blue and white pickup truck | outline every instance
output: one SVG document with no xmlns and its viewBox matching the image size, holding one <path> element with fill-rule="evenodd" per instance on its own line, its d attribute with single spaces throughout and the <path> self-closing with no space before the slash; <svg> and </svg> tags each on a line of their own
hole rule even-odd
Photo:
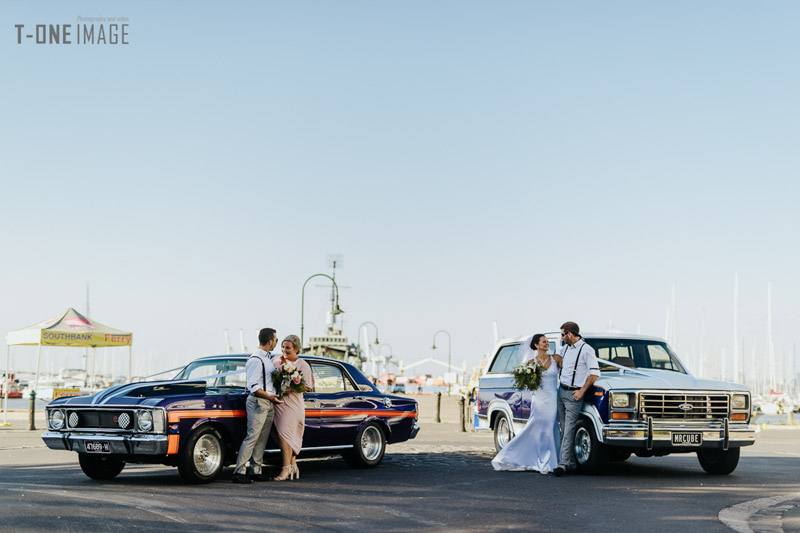
<svg viewBox="0 0 800 533">
<path fill-rule="evenodd" d="M 730 474 L 738 464 L 740 447 L 755 444 L 755 429 L 750 425 L 751 399 L 749 390 L 743 385 L 693 377 L 663 339 L 639 335 L 603 333 L 584 335 L 584 340 L 595 349 L 602 374 L 587 393 L 575 437 L 575 448 L 578 471 L 592 474 L 600 473 L 608 461 L 624 461 L 633 453 L 640 457 L 661 456 L 673 453 L 696 453 L 701 466 L 708 474 Z M 522 352 L 518 349 L 525 338 L 499 342 L 480 381 L 477 405 L 479 426 L 494 431 L 495 448 L 499 451 L 527 422 L 530 414 L 531 392 L 514 390 L 511 370 L 521 362 Z M 561 348 L 560 334 L 548 332 L 547 337 L 554 352 Z"/>
</svg>

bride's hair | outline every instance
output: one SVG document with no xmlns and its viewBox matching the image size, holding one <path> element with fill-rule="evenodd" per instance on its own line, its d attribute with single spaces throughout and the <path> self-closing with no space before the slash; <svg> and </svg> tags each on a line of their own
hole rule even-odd
<svg viewBox="0 0 800 533">
<path fill-rule="evenodd" d="M 541 339 L 541 338 L 545 336 L 544 334 L 535 334 L 532 338 L 531 345 L 530 343 L 530 348 L 535 350 L 537 349 L 536 345 L 538 344 Z"/>
</svg>

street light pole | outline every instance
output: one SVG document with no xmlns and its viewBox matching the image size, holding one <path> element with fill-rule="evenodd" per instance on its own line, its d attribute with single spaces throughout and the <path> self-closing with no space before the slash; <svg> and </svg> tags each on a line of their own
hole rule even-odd
<svg viewBox="0 0 800 533">
<path fill-rule="evenodd" d="M 376 331 L 375 344 L 378 345 L 379 341 L 378 337 L 379 337 L 378 329 L 377 325 L 370 321 L 365 321 L 360 324 L 357 331 L 358 341 L 359 353 L 361 353 L 361 328 L 368 325 L 372 325 Z M 369 345 L 367 345 L 367 355 L 369 355 Z M 377 375 L 376 378 L 377 380 Z"/>
<path fill-rule="evenodd" d="M 384 368 L 387 373 L 388 371 L 389 363 L 391 362 L 393 358 L 392 353 L 393 355 L 393 350 L 391 345 L 387 343 L 384 343 L 379 346 L 379 357 L 384 357 L 381 354 L 381 349 L 385 346 L 389 347 L 390 353 L 388 357 L 384 358 L 383 358 Z"/>
<path fill-rule="evenodd" d="M 335 307 L 332 311 L 332 314 L 337 315 L 343 313 L 344 311 L 340 309 L 338 301 L 339 293 L 339 289 L 334 278 L 325 274 L 320 273 L 312 275 L 306 279 L 303 285 L 301 293 L 301 351 L 304 343 L 304 293 L 306 285 L 313 278 L 321 276 L 331 280 L 335 289 Z"/>
<path fill-rule="evenodd" d="M 433 340 L 433 344 L 432 349 L 436 349 L 435 341 L 436 337 L 439 333 L 443 333 L 447 335 L 448 339 L 448 372 L 452 372 L 451 361 L 451 337 L 449 333 L 445 330 L 438 330 L 434 335 Z M 449 397 L 451 393 L 451 385 L 448 379 L 448 384 L 447 393 Z"/>
</svg>

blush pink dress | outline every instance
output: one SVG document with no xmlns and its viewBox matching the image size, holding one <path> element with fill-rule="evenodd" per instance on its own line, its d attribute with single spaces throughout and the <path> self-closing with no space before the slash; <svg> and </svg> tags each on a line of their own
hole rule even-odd
<svg viewBox="0 0 800 533">
<path fill-rule="evenodd" d="M 274 426 L 281 438 L 289 444 L 295 455 L 299 454 L 302 447 L 303 436 L 305 424 L 305 410 L 303 394 L 289 392 L 282 397 L 283 404 L 275 404 Z M 314 384 L 312 371 L 308 363 L 299 358 L 293 363 L 300 371 L 307 386 L 313 389 Z M 284 362 L 283 356 L 276 356 L 271 360 L 275 369 Z"/>
</svg>

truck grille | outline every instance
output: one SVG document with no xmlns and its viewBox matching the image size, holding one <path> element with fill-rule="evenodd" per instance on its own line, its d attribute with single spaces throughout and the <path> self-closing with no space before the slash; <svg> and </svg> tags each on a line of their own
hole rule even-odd
<svg viewBox="0 0 800 533">
<path fill-rule="evenodd" d="M 66 415 L 68 428 L 73 429 L 102 429 L 133 430 L 134 414 L 131 410 L 68 410 Z"/>
<path fill-rule="evenodd" d="M 692 420 L 723 419 L 729 416 L 729 397 L 725 394 L 670 393 L 641 393 L 640 398 L 639 412 L 642 419 L 649 417 L 656 419 L 671 419 Z"/>
</svg>

